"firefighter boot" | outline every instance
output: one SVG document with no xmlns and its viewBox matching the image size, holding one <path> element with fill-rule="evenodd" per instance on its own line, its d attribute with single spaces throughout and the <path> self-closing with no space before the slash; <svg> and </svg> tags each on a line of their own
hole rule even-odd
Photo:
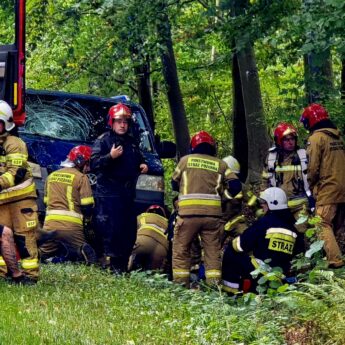
<svg viewBox="0 0 345 345">
<path fill-rule="evenodd" d="M 84 243 L 81 247 L 80 249 L 80 253 L 87 265 L 97 264 L 97 256 L 93 248 L 88 243 Z"/>
</svg>

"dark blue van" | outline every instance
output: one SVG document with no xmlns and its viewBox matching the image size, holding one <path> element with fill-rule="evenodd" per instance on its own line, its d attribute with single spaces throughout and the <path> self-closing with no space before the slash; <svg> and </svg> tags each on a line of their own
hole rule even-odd
<svg viewBox="0 0 345 345">
<path fill-rule="evenodd" d="M 27 143 L 30 161 L 36 164 L 35 176 L 40 198 L 43 194 L 44 182 L 47 175 L 60 167 L 60 163 L 65 160 L 67 155 L 72 147 L 83 144 L 91 146 L 96 138 L 106 130 L 107 116 L 108 109 L 113 105 L 121 102 L 130 107 L 133 113 L 133 125 L 130 130 L 132 135 L 137 139 L 149 167 L 149 173 L 139 176 L 136 187 L 136 205 L 138 213 L 142 212 L 150 205 L 155 204 L 164 205 L 164 173 L 161 158 L 171 158 L 175 156 L 175 144 L 168 142 L 156 142 L 155 138 L 146 115 L 142 107 L 134 102 L 129 101 L 127 97 L 106 98 L 94 96 L 51 91 L 26 90 L 26 119 L 25 126 L 19 129 L 19 136 Z M 95 177 L 90 174 L 90 182 L 96 183 Z M 40 200 L 40 210 L 43 211 L 43 206 Z"/>
</svg>

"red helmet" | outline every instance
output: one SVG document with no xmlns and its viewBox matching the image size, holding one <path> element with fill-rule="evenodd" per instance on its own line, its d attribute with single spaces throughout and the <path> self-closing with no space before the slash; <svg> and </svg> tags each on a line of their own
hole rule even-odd
<svg viewBox="0 0 345 345">
<path fill-rule="evenodd" d="M 292 125 L 284 122 L 282 122 L 278 124 L 274 132 L 274 138 L 276 145 L 281 146 L 282 146 L 282 138 L 288 135 L 292 135 L 296 137 L 297 137 L 297 132 L 296 128 Z"/>
<path fill-rule="evenodd" d="M 151 205 L 146 211 L 146 213 L 155 213 L 160 215 L 166 218 L 166 213 L 163 207 L 162 207 L 158 205 Z"/>
<path fill-rule="evenodd" d="M 191 142 L 190 144 L 192 149 L 194 149 L 199 145 L 203 143 L 207 143 L 214 147 L 216 146 L 215 140 L 213 138 L 210 134 L 205 131 L 201 131 L 197 133 L 191 138 Z"/>
<path fill-rule="evenodd" d="M 79 167 L 83 167 L 88 161 L 90 161 L 92 151 L 91 147 L 84 145 L 80 145 L 73 148 L 72 148 L 67 157 L 70 161 L 72 161 L 75 165 Z"/>
<path fill-rule="evenodd" d="M 301 116 L 300 120 L 303 124 L 306 129 L 309 129 L 313 127 L 319 122 L 322 120 L 329 119 L 329 116 L 327 111 L 324 107 L 319 104 L 314 103 L 305 108 Z"/>
<path fill-rule="evenodd" d="M 111 107 L 108 112 L 108 125 L 111 127 L 113 123 L 113 120 L 123 118 L 129 120 L 131 119 L 132 113 L 129 107 L 121 103 L 120 103 Z"/>
</svg>

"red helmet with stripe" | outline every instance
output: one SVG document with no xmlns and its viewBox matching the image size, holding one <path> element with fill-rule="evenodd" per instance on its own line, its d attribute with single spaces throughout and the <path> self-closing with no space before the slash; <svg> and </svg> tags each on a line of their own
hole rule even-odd
<svg viewBox="0 0 345 345">
<path fill-rule="evenodd" d="M 306 129 L 309 129 L 313 127 L 319 122 L 326 119 L 329 119 L 329 115 L 327 111 L 322 105 L 315 103 L 312 104 L 305 108 L 301 116 L 300 120 L 303 124 Z"/>
<path fill-rule="evenodd" d="M 166 218 L 166 213 L 163 207 L 162 207 L 158 205 L 151 205 L 146 211 L 146 213 L 155 213 L 160 215 Z"/>
<path fill-rule="evenodd" d="M 194 135 L 191 140 L 191 142 L 190 144 L 192 149 L 194 149 L 199 145 L 203 143 L 207 143 L 214 147 L 216 146 L 215 140 L 213 138 L 210 134 L 205 131 L 200 131 Z"/>
<path fill-rule="evenodd" d="M 285 136 L 290 135 L 297 137 L 297 132 L 296 128 L 292 125 L 284 122 L 282 122 L 278 124 L 274 132 L 274 140 L 277 146 L 282 146 L 282 141 Z"/>
<path fill-rule="evenodd" d="M 129 120 L 131 119 L 132 114 L 131 109 L 127 106 L 121 103 L 120 103 L 111 107 L 108 112 L 108 125 L 111 127 L 115 119 L 119 119 L 123 118 Z"/>
<path fill-rule="evenodd" d="M 78 167 L 82 167 L 91 160 L 91 155 L 92 151 L 91 147 L 84 145 L 80 145 L 73 148 L 72 148 L 67 157 L 70 161 L 71 161 Z"/>
</svg>

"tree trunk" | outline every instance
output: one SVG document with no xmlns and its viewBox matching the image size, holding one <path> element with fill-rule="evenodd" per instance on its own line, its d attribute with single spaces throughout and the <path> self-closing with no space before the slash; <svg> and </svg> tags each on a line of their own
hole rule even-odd
<svg viewBox="0 0 345 345">
<path fill-rule="evenodd" d="M 161 58 L 164 78 L 166 83 L 167 93 L 170 110 L 171 111 L 178 156 L 183 156 L 189 153 L 189 144 L 190 138 L 187 120 L 181 91 L 178 76 L 171 33 L 171 28 L 168 16 L 166 13 L 165 8 L 160 12 L 161 18 L 158 24 L 158 33 L 162 45 L 165 49 L 161 52 Z"/>
<path fill-rule="evenodd" d="M 137 81 L 137 85 L 139 101 L 140 105 L 142 106 L 146 113 L 151 127 L 153 131 L 155 131 L 154 112 L 153 104 L 152 99 L 150 83 L 150 65 L 148 61 L 147 63 L 137 66 L 134 68 Z"/>
<path fill-rule="evenodd" d="M 323 102 L 328 99 L 330 95 L 334 92 L 334 81 L 332 63 L 331 55 L 330 50 L 319 53 L 309 53 L 304 56 L 304 75 L 306 91 L 306 96 L 308 104 L 316 102 Z"/>
<path fill-rule="evenodd" d="M 260 183 L 261 179 L 261 174 L 265 157 L 269 146 L 269 142 L 265 120 L 263 110 L 258 72 L 257 70 L 254 50 L 252 44 L 248 43 L 245 47 L 237 53 L 238 65 L 242 88 L 243 101 L 245 112 L 248 141 L 248 173 L 246 182 L 252 185 L 256 185 Z"/>
<path fill-rule="evenodd" d="M 341 98 L 343 101 L 344 104 L 345 102 L 345 58 L 343 55 L 341 61 L 342 65 L 341 74 Z"/>
<path fill-rule="evenodd" d="M 246 123 L 246 117 L 245 112 L 240 74 L 239 70 L 237 53 L 234 53 L 232 63 L 232 71 L 233 93 L 233 116 L 232 120 L 233 124 L 233 154 L 235 158 L 239 161 L 241 167 L 240 178 L 241 182 L 245 182 L 248 174 L 248 141 Z"/>
</svg>

